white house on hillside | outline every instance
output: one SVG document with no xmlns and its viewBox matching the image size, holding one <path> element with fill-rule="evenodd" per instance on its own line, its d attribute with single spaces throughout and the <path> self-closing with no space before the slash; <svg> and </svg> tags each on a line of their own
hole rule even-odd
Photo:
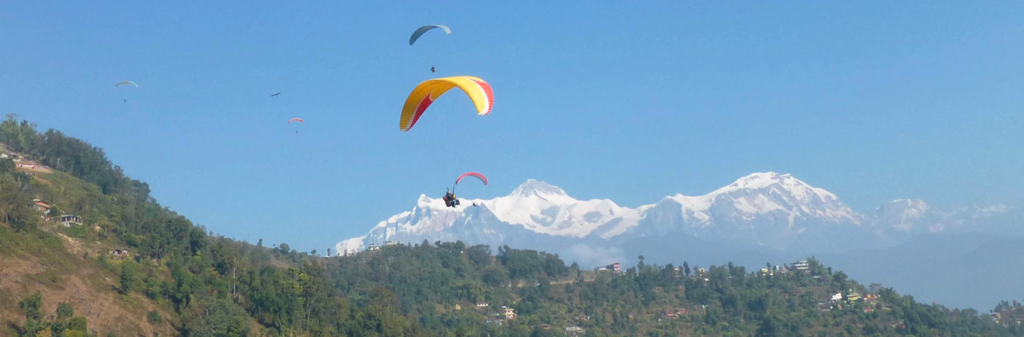
<svg viewBox="0 0 1024 337">
<path fill-rule="evenodd" d="M 65 226 L 66 227 L 70 227 L 72 224 L 77 225 L 82 225 L 82 221 L 81 220 L 78 216 L 69 214 L 65 214 L 61 216 L 61 224 Z"/>
</svg>

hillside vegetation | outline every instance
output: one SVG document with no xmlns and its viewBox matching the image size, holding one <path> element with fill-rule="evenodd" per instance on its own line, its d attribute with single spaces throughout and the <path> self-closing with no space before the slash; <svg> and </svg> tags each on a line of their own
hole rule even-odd
<svg viewBox="0 0 1024 337">
<path fill-rule="evenodd" d="M 773 268 L 767 273 L 730 265 L 700 268 L 683 261 L 680 267 L 638 264 L 620 271 L 584 271 L 552 254 L 506 247 L 470 246 L 458 241 L 391 245 L 349 256 L 326 258 L 293 250 L 286 244 L 269 248 L 215 236 L 155 201 L 147 184 L 127 177 L 105 157 L 102 150 L 54 130 L 38 133 L 32 124 L 9 117 L 0 126 L 0 140 L 7 149 L 55 170 L 50 173 L 20 171 L 9 158 L 0 161 L 0 335 L 43 336 L 169 336 L 565 336 L 911 336 L 1023 336 L 1024 330 L 1015 322 L 990 318 L 973 310 L 955 310 L 915 302 L 913 298 L 879 286 L 866 287 L 809 258 L 806 268 Z M 83 225 L 60 226 L 55 218 L 64 213 L 81 215 Z M 50 219 L 31 207 L 35 198 L 51 203 Z M 128 255 L 111 255 L 111 251 L 127 248 Z"/>
</svg>

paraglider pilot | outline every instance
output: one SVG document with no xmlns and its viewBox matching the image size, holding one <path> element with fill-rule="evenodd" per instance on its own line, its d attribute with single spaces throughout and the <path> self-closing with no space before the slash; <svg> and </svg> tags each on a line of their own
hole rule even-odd
<svg viewBox="0 0 1024 337">
<path fill-rule="evenodd" d="M 432 73 L 436 73 L 436 68 L 433 66 L 431 66 L 431 71 Z"/>
<path fill-rule="evenodd" d="M 455 207 L 459 205 L 460 204 L 458 199 L 457 199 L 455 194 L 451 191 L 447 189 L 446 188 L 446 193 L 443 199 L 447 207 Z"/>
</svg>

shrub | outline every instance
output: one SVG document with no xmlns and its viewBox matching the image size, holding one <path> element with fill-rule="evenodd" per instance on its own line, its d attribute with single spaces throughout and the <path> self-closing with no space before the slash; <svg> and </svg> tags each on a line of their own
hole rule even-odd
<svg viewBox="0 0 1024 337">
<path fill-rule="evenodd" d="M 150 311 L 147 315 L 147 319 L 149 323 L 155 325 L 161 322 L 161 317 L 157 311 L 153 310 L 154 311 Z"/>
</svg>

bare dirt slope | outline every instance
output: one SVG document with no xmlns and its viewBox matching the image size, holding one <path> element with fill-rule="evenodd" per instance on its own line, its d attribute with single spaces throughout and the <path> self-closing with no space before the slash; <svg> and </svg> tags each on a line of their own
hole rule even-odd
<svg viewBox="0 0 1024 337">
<path fill-rule="evenodd" d="M 41 292 L 43 300 L 42 309 L 45 316 L 54 316 L 59 303 L 64 302 L 73 306 L 75 316 L 83 316 L 87 318 L 89 329 L 104 337 L 112 332 L 119 336 L 153 336 L 157 332 L 161 337 L 178 335 L 173 326 L 173 316 L 163 307 L 137 293 L 122 295 L 116 290 L 120 278 L 104 269 L 93 259 L 85 259 L 80 255 L 67 252 L 50 252 L 65 260 L 55 263 L 51 255 L 41 258 L 23 250 L 12 252 L 8 248 L 0 257 L 0 336 L 13 335 L 18 327 L 23 326 L 25 319 L 24 312 L 18 309 L 18 302 L 37 291 Z M 147 312 L 157 310 L 163 318 L 161 322 L 154 325 L 147 321 Z M 75 242 L 65 242 L 64 247 L 77 250 L 82 248 Z M 63 240 L 73 240 L 64 236 Z"/>
</svg>

